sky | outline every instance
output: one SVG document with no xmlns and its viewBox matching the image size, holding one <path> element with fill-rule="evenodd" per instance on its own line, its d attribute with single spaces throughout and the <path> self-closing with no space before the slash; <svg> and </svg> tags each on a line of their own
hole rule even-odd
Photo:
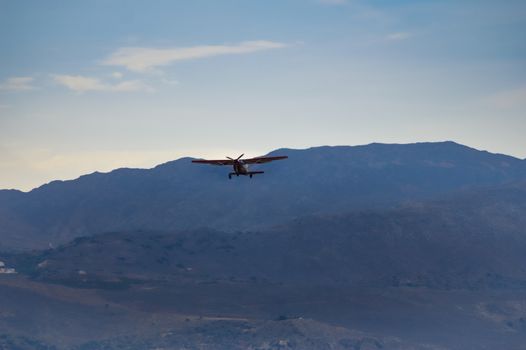
<svg viewBox="0 0 526 350">
<path fill-rule="evenodd" d="M 475 0 L 194 0 L 190 1 L 78 0 L 52 1 L 0 0 L 0 189 L 18 189 L 26 191 L 56 179 L 73 179 L 83 174 L 123 167 L 147 168 L 185 156 L 202 157 L 259 156 L 277 148 L 305 148 L 323 145 L 356 145 L 374 142 L 399 143 L 452 140 L 476 148 L 526 159 L 526 1 L 497 1 Z"/>
</svg>

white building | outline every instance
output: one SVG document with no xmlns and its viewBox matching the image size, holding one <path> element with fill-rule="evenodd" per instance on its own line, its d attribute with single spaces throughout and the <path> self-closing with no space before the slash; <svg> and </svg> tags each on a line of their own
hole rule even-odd
<svg viewBox="0 0 526 350">
<path fill-rule="evenodd" d="M 1 261 L 0 262 L 0 274 L 15 274 L 16 272 L 14 268 L 9 268 L 5 267 L 5 263 Z"/>
</svg>

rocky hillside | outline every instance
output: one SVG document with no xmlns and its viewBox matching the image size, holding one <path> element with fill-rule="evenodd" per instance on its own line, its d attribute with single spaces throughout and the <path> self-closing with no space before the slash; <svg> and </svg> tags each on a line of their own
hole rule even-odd
<svg viewBox="0 0 526 350">
<path fill-rule="evenodd" d="M 52 281 L 83 286 L 124 285 L 146 281 L 166 281 L 215 283 L 219 281 L 262 281 L 276 283 L 316 285 L 359 285 L 369 287 L 407 286 L 445 289 L 526 288 L 526 280 L 526 185 L 516 184 L 480 191 L 470 191 L 437 201 L 420 202 L 391 209 L 362 210 L 340 215 L 303 217 L 270 230 L 228 232 L 206 229 L 165 232 L 149 230 L 101 234 L 77 239 L 56 249 L 4 257 L 8 263 L 39 280 Z"/>
</svg>

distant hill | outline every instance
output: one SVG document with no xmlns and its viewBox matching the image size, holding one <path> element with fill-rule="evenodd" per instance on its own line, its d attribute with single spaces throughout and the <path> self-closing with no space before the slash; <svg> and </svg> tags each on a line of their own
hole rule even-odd
<svg viewBox="0 0 526 350">
<path fill-rule="evenodd" d="M 239 177 L 228 181 L 226 168 L 192 164 L 189 157 L 163 164 L 151 169 L 118 169 L 108 173 L 95 173 L 70 181 L 55 181 L 26 193 L 15 191 L 0 191 L 0 249 L 41 248 L 66 242 L 74 238 L 110 231 L 151 230 L 188 230 L 207 227 L 219 230 L 261 230 L 308 215 L 322 215 L 344 213 L 359 209 L 386 208 L 403 202 L 434 198 L 462 190 L 487 187 L 526 180 L 526 161 L 508 156 L 480 151 L 452 142 L 403 144 L 373 144 L 362 146 L 317 147 L 304 150 L 278 149 L 270 155 L 289 155 L 289 160 L 264 165 L 265 174 L 252 179 Z"/>
<path fill-rule="evenodd" d="M 313 216 L 299 219 L 271 230 L 256 232 L 224 232 L 207 229 L 166 233 L 151 231 L 110 233 L 77 239 L 70 243 L 53 250 L 15 257 L 9 263 L 37 279 L 87 287 L 124 286 L 128 284 L 145 282 L 210 283 L 234 281 L 282 283 L 296 285 L 347 285 L 369 287 L 424 287 L 436 289 L 525 289 L 526 281 L 526 183 L 483 191 L 469 191 L 444 200 L 413 204 L 394 209 L 382 209 L 360 211 L 334 216 Z"/>
</svg>

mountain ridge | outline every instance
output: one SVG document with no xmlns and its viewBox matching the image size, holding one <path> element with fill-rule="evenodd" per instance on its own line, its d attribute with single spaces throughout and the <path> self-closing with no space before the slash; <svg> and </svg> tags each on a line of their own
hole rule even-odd
<svg viewBox="0 0 526 350">
<path fill-rule="evenodd" d="M 328 145 L 314 146 L 306 148 L 290 148 L 284 147 L 269 151 L 266 155 L 273 155 L 285 152 L 306 151 L 328 149 L 356 149 L 369 147 L 386 146 L 436 145 L 446 145 L 448 144 L 463 147 L 467 149 L 497 156 L 502 156 L 509 159 L 522 161 L 526 162 L 526 158 L 522 159 L 517 157 L 497 152 L 493 152 L 486 150 L 481 150 L 449 140 L 448 141 L 428 142 L 402 143 L 391 143 L 373 142 L 368 144 L 358 145 Z M 196 159 L 200 158 L 189 156 L 185 156 L 180 158 L 161 163 L 149 168 L 121 167 L 106 172 L 102 171 L 94 171 L 90 173 L 83 174 L 73 179 L 59 180 L 53 180 L 27 191 L 11 188 L 0 189 L 0 193 L 9 191 L 19 193 L 29 193 L 49 185 L 76 181 L 88 176 L 99 175 L 108 175 L 120 171 L 145 171 L 172 166 L 176 162 Z"/>
<path fill-rule="evenodd" d="M 226 168 L 192 164 L 190 156 L 167 162 L 150 169 L 119 168 L 108 173 L 97 172 L 66 181 L 55 181 L 28 192 L 0 191 L 0 241 L 3 248 L 40 248 L 65 242 L 76 237 L 114 230 L 152 229 L 159 230 L 188 229 L 206 226 L 223 230 L 263 229 L 304 215 L 345 212 L 353 209 L 387 207 L 406 201 L 428 199 L 467 188 L 481 188 L 526 180 L 526 162 L 514 157 L 481 151 L 449 141 L 440 143 L 386 144 L 375 143 L 361 146 L 321 146 L 303 150 L 279 149 L 272 151 L 269 155 L 286 154 L 289 160 L 267 164 L 257 169 L 264 170 L 266 174 L 250 179 L 242 177 L 228 180 Z"/>
</svg>

